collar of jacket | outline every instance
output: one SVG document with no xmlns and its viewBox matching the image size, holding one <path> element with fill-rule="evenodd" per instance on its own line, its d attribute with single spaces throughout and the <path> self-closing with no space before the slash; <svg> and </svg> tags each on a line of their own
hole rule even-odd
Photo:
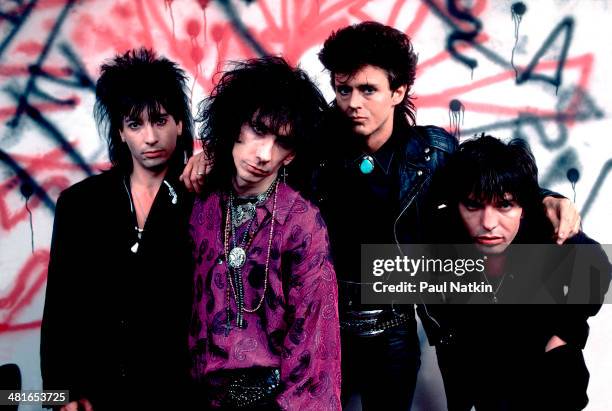
<svg viewBox="0 0 612 411">
<path fill-rule="evenodd" d="M 424 185 L 430 180 L 440 163 L 440 155 L 449 154 L 457 149 L 457 141 L 443 129 L 433 126 L 417 126 L 411 127 L 406 125 L 402 134 L 402 159 L 399 163 L 400 199 L 400 210 L 404 211 L 414 199 Z"/>
</svg>

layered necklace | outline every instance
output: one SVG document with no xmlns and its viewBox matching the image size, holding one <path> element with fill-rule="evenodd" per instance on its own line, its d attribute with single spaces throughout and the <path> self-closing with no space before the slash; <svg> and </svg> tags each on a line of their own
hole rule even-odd
<svg viewBox="0 0 612 411">
<path fill-rule="evenodd" d="M 225 335 L 228 336 L 231 325 L 231 300 L 232 294 L 236 305 L 236 326 L 244 329 L 244 312 L 253 313 L 260 308 L 264 300 L 268 282 L 268 274 L 271 250 L 277 206 L 278 180 L 275 180 L 266 191 L 243 204 L 237 205 L 233 191 L 230 192 L 226 216 L 224 235 L 224 251 L 228 267 L 227 278 L 229 285 L 226 289 L 226 326 Z M 253 226 L 256 218 L 256 208 L 264 203 L 273 194 L 273 204 L 265 266 L 264 279 L 264 288 L 258 304 L 252 308 L 246 308 L 244 300 L 244 283 L 242 277 L 242 269 L 246 262 L 248 250 L 254 238 Z M 238 229 L 247 222 L 249 222 L 242 236 L 238 240 Z"/>
</svg>

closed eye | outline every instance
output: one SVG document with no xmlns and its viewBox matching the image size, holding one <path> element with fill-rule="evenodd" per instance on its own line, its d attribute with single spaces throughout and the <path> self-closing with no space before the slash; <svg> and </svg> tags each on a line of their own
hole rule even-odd
<svg viewBox="0 0 612 411">
<path fill-rule="evenodd" d="M 267 132 L 267 130 L 265 126 L 255 121 L 249 121 L 249 126 L 252 130 L 257 136 L 264 136 Z"/>
</svg>

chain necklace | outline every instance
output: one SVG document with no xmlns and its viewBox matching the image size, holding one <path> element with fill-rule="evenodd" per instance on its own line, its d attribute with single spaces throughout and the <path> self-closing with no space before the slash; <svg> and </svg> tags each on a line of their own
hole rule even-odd
<svg viewBox="0 0 612 411">
<path fill-rule="evenodd" d="M 266 191 L 248 199 L 245 203 L 239 204 L 234 208 L 232 204 L 232 223 L 235 228 L 237 228 L 255 216 L 256 211 L 256 207 L 264 203 L 269 197 L 275 185 L 272 183 Z M 233 204 L 233 190 L 230 194 L 230 199 Z"/>
<path fill-rule="evenodd" d="M 250 233 L 253 222 L 255 220 L 254 215 L 248 226 L 242 239 L 241 246 L 237 245 L 235 229 L 232 219 L 232 196 L 231 192 L 226 216 L 224 235 L 224 251 L 228 267 L 227 276 L 227 280 L 230 286 L 226 288 L 226 325 L 225 336 L 229 334 L 231 319 L 231 311 L 230 307 L 231 293 L 233 295 L 237 310 L 236 317 L 236 325 L 240 328 L 244 328 L 244 312 L 254 313 L 262 306 L 267 288 L 270 257 L 277 206 L 278 181 L 276 179 L 273 184 L 268 188 L 266 199 L 273 190 L 274 192 L 272 213 L 270 225 L 268 244 L 264 275 L 264 288 L 260 299 L 257 305 L 250 309 L 245 307 L 244 296 L 244 284 L 242 280 L 242 268 L 246 261 L 246 253 L 250 245 L 254 238 L 254 233 Z M 232 251 L 229 250 L 229 243 L 230 235 L 232 238 Z"/>
<path fill-rule="evenodd" d="M 506 276 L 506 272 L 504 272 L 500 281 L 494 291 L 492 291 L 493 296 L 491 301 L 495 304 L 499 303 L 498 302 L 497 293 L 498 293 L 503 283 Z M 489 282 L 487 275 L 483 272 L 482 274 L 484 279 L 487 284 L 487 285 L 491 286 L 491 289 L 493 289 L 493 285 Z"/>
</svg>

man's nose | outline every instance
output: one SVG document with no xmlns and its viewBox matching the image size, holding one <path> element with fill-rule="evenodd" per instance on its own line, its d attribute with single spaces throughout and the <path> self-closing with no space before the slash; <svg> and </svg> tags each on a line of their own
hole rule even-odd
<svg viewBox="0 0 612 411">
<path fill-rule="evenodd" d="M 152 145 L 156 143 L 159 139 L 156 130 L 152 124 L 147 122 L 148 123 L 145 123 L 143 128 L 144 138 L 144 142 L 149 145 Z"/>
<path fill-rule="evenodd" d="M 490 206 L 486 206 L 482 212 L 482 221 L 481 221 L 483 228 L 489 231 L 491 231 L 498 226 L 498 212 L 494 207 Z"/>
<path fill-rule="evenodd" d="M 263 138 L 259 143 L 257 147 L 257 153 L 256 151 L 257 158 L 260 163 L 265 163 L 271 160 L 273 146 L 274 146 L 274 138 Z"/>
<path fill-rule="evenodd" d="M 352 91 L 349 97 L 349 108 L 353 109 L 357 109 L 361 108 L 362 104 L 362 97 L 358 91 Z"/>
</svg>

